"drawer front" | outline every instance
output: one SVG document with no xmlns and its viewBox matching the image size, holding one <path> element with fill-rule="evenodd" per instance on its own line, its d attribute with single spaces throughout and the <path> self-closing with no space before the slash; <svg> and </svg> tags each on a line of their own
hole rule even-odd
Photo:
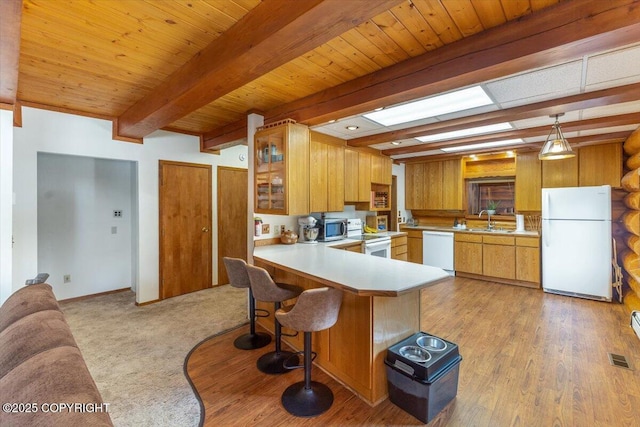
<svg viewBox="0 0 640 427">
<path fill-rule="evenodd" d="M 500 236 L 484 235 L 483 238 L 483 243 L 487 244 L 508 245 L 514 245 L 515 243 L 515 238 L 511 236 Z"/>
<path fill-rule="evenodd" d="M 467 233 L 461 233 L 457 232 L 459 233 L 455 233 L 455 241 L 465 242 L 482 243 L 482 235 Z"/>
<path fill-rule="evenodd" d="M 397 256 L 402 254 L 406 254 L 408 250 L 407 245 L 399 245 L 401 246 L 392 247 L 392 258 L 396 258 Z"/>
<path fill-rule="evenodd" d="M 397 237 L 392 237 L 391 242 L 392 247 L 394 247 L 402 245 L 406 245 L 408 237 L 405 235 Z"/>
<path fill-rule="evenodd" d="M 407 230 L 408 234 L 408 237 L 415 238 L 422 238 L 422 230 Z"/>
<path fill-rule="evenodd" d="M 535 237 L 517 237 L 515 238 L 516 244 L 517 246 L 532 247 L 539 247 L 539 238 Z"/>
</svg>

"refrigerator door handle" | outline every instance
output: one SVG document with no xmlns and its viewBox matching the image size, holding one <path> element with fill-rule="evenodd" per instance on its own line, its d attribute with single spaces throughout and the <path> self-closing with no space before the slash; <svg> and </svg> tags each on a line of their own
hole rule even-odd
<svg viewBox="0 0 640 427">
<path fill-rule="evenodd" d="M 551 234 L 550 232 L 542 232 L 543 245 L 547 247 L 549 247 L 549 240 L 548 242 L 549 237 L 547 237 Z M 544 229 L 542 230 L 547 229 L 547 231 L 548 231 L 548 227 L 550 227 L 550 224 L 546 223 L 549 225 L 546 227 L 541 227 Z M 548 221 L 543 219 L 543 220 L 541 221 L 546 222 Z"/>
</svg>

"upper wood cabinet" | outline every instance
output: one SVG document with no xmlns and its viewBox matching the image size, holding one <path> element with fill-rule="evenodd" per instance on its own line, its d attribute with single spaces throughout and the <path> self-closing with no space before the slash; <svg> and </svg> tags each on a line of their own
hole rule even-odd
<svg viewBox="0 0 640 427">
<path fill-rule="evenodd" d="M 309 170 L 310 182 L 309 195 L 310 203 L 309 212 L 335 212 L 344 210 L 345 190 L 345 151 L 342 140 L 315 132 L 310 132 L 310 159 Z"/>
<path fill-rule="evenodd" d="M 623 168 L 622 147 L 622 143 L 613 143 L 609 144 L 605 144 L 581 147 L 579 151 L 579 186 L 588 186 L 609 185 L 613 187 L 620 187 Z"/>
<path fill-rule="evenodd" d="M 578 180 L 578 169 L 579 164 L 578 159 L 578 154 L 572 158 L 541 162 L 542 164 L 542 188 L 575 187 L 579 185 Z M 579 152 L 576 148 L 574 151 Z"/>
<path fill-rule="evenodd" d="M 309 130 L 307 126 L 287 122 L 258 131 L 255 135 L 255 166 L 254 187 L 255 213 L 261 213 L 283 215 L 300 215 L 309 213 Z"/>
<path fill-rule="evenodd" d="M 463 210 L 464 182 L 462 175 L 462 161 L 459 159 L 448 160 L 442 161 L 442 209 L 447 210 Z"/>
<path fill-rule="evenodd" d="M 345 149 L 344 186 L 344 201 L 349 202 L 370 202 L 371 187 L 371 154 L 347 148 Z"/>
<path fill-rule="evenodd" d="M 463 210 L 463 197 L 464 189 L 462 176 L 461 159 L 417 163 L 408 163 L 405 168 L 405 208 L 419 210 Z"/>
<path fill-rule="evenodd" d="M 371 155 L 371 183 L 391 185 L 392 177 L 392 159 L 386 156 L 376 155 Z"/>
<path fill-rule="evenodd" d="M 536 152 L 528 152 L 526 153 L 518 153 L 516 160 L 515 197 L 515 209 L 518 211 L 541 211 L 541 185 L 542 181 L 541 174 L 541 163 Z"/>
</svg>

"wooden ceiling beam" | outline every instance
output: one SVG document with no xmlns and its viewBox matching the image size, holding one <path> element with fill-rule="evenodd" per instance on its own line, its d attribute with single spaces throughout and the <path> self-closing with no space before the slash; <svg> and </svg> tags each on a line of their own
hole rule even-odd
<svg viewBox="0 0 640 427">
<path fill-rule="evenodd" d="M 264 0 L 251 10 L 239 21 L 186 63 L 155 89 L 124 112 L 118 119 L 118 134 L 131 138 L 142 138 L 155 130 L 169 125 L 175 121 L 309 51 L 399 3 L 402 0 L 308 0 L 296 3 L 294 8 L 289 0 Z"/>
<path fill-rule="evenodd" d="M 604 2 L 585 0 L 568 0 L 516 20 L 466 38 L 441 48 L 276 108 L 266 113 L 265 121 L 270 122 L 290 118 L 308 125 L 317 125 L 331 120 L 363 113 L 385 105 L 391 105 L 444 92 L 540 67 L 550 66 L 570 60 L 578 56 L 591 54 L 637 42 L 640 32 L 640 2 L 636 0 L 612 0 Z"/>
<path fill-rule="evenodd" d="M 0 52 L 2 52 L 2 61 L 0 61 L 0 103 L 14 105 L 16 101 L 18 85 L 21 30 L 22 0 L 2 0 L 0 3 L 0 15 L 1 19 L 0 32 Z"/>
<path fill-rule="evenodd" d="M 478 155 L 483 154 L 488 154 L 507 151 L 537 151 L 541 149 L 543 141 L 538 142 L 526 143 L 506 147 L 494 148 L 489 148 L 478 150 L 469 150 L 464 152 L 450 153 L 445 153 L 433 155 L 427 155 L 393 159 L 394 162 L 401 163 L 417 163 L 427 161 L 432 161 L 448 159 L 454 159 L 472 154 Z M 631 132 L 617 132 L 573 138 L 572 137 L 570 143 L 573 149 L 586 146 L 599 144 L 618 143 L 624 142 Z"/>
<path fill-rule="evenodd" d="M 399 148 L 383 150 L 382 154 L 390 156 L 415 153 L 425 151 L 458 146 L 511 139 L 536 137 L 548 135 L 552 126 L 540 126 L 530 128 L 513 130 L 488 134 L 455 139 L 446 141 L 435 142 L 431 142 Z M 614 116 L 603 117 L 564 123 L 560 123 L 561 128 L 564 133 L 598 129 L 609 127 L 622 126 L 636 124 L 640 124 L 640 114 L 636 113 L 631 113 Z M 502 151 L 510 148 L 501 147 Z"/>
<path fill-rule="evenodd" d="M 348 146 L 359 147 L 372 145 L 422 136 L 426 136 L 469 128 L 527 119 L 558 114 L 578 110 L 640 100 L 640 83 L 610 88 L 526 105 L 439 122 L 352 139 L 348 141 Z"/>
</svg>

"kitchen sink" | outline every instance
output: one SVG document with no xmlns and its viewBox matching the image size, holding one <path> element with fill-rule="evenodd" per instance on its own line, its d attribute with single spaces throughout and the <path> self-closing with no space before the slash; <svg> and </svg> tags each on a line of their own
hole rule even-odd
<svg viewBox="0 0 640 427">
<path fill-rule="evenodd" d="M 467 231 L 474 232 L 482 232 L 501 233 L 512 233 L 515 231 L 513 230 L 508 230 L 490 229 L 482 228 L 484 229 L 475 228 L 471 228 L 473 229 L 467 229 Z"/>
</svg>

